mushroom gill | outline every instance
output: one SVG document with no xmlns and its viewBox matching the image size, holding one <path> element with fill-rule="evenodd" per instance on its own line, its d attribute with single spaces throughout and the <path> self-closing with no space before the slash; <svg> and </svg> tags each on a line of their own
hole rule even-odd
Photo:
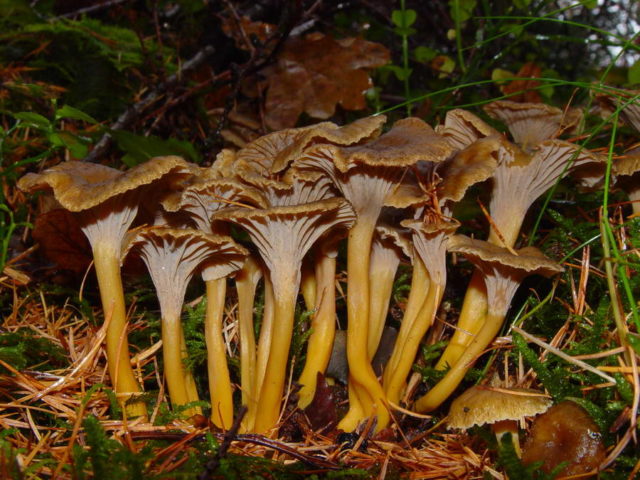
<svg viewBox="0 0 640 480">
<path fill-rule="evenodd" d="M 490 116 L 503 122 L 509 130 L 515 142 L 526 152 L 531 152 L 543 141 L 556 138 L 562 133 L 572 129 L 578 125 L 582 119 L 582 110 L 575 108 L 568 108 L 564 111 L 558 108 L 541 103 L 522 103 L 505 100 L 498 100 L 485 105 L 484 110 Z"/>
</svg>

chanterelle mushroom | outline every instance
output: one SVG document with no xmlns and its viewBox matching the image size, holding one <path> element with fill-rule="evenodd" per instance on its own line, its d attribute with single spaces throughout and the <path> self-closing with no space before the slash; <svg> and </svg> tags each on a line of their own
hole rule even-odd
<svg viewBox="0 0 640 480">
<path fill-rule="evenodd" d="M 425 395 L 416 402 L 415 407 L 418 412 L 431 411 L 438 407 L 453 391 L 462 380 L 468 369 L 499 332 L 513 297 L 522 280 L 528 275 L 537 274 L 548 276 L 564 271 L 562 267 L 545 256 L 535 247 L 526 247 L 513 253 L 506 248 L 498 247 L 490 243 L 460 235 L 451 237 L 448 245 L 449 251 L 459 253 L 471 260 L 483 274 L 487 292 L 488 308 L 483 322 L 471 342 L 439 382 Z"/>
<path fill-rule="evenodd" d="M 493 188 L 490 206 L 490 212 L 492 220 L 488 242 L 511 249 L 515 244 L 527 211 L 536 199 L 573 168 L 590 163 L 597 163 L 602 161 L 600 157 L 586 150 L 581 150 L 579 146 L 560 140 L 548 140 L 539 144 L 531 155 L 524 152 L 515 145 L 503 140 L 498 151 L 500 162 L 493 175 Z M 487 301 L 481 274 L 478 272 L 473 275 L 467 290 L 458 322 L 458 326 L 435 368 L 443 369 L 448 365 L 454 364 L 482 325 L 482 318 L 487 308 Z"/>
<path fill-rule="evenodd" d="M 120 402 L 127 405 L 128 415 L 146 416 L 146 409 L 143 403 L 129 401 L 141 390 L 130 364 L 129 346 L 126 337 L 126 314 L 120 268 L 123 238 L 137 215 L 139 202 L 147 195 L 156 196 L 152 184 L 171 176 L 181 178 L 192 169 L 181 157 L 169 156 L 154 158 L 125 172 L 101 165 L 76 161 L 65 162 L 50 168 L 39 174 L 29 173 L 19 180 L 18 187 L 24 191 L 50 190 L 58 202 L 66 209 L 73 212 L 92 247 L 96 272 L 104 314 L 110 321 L 106 335 L 107 358 L 109 373 Z"/>
<path fill-rule="evenodd" d="M 135 248 L 140 254 L 148 269 L 156 290 L 161 309 L 164 369 L 170 397 L 173 406 L 181 406 L 198 400 L 192 375 L 183 367 L 183 360 L 186 356 L 186 348 L 181 321 L 181 311 L 188 283 L 196 270 L 202 269 L 204 280 L 224 277 L 224 275 L 241 267 L 244 257 L 248 252 L 227 236 L 210 235 L 191 229 L 176 229 L 164 227 L 147 227 L 132 231 L 126 244 L 126 253 Z M 220 411 L 220 403 L 216 398 L 212 407 L 216 411 Z M 185 413 L 190 414 L 199 413 L 199 408 L 192 408 Z"/>
<path fill-rule="evenodd" d="M 531 389 L 503 388 L 476 385 L 468 389 L 452 401 L 447 420 L 448 428 L 453 429 L 468 429 L 476 425 L 481 426 L 489 423 L 499 443 L 503 435 L 510 432 L 516 453 L 521 457 L 520 444 L 518 438 L 518 422 L 522 421 L 527 417 L 532 417 L 545 412 L 552 405 L 552 400 L 540 392 Z"/>
<path fill-rule="evenodd" d="M 514 140 L 524 151 L 529 152 L 536 148 L 541 142 L 558 137 L 562 132 L 574 128 L 582 120 L 582 111 L 575 108 L 569 108 L 564 111 L 552 106 L 541 103 L 522 103 L 505 100 L 498 100 L 485 105 L 484 110 L 491 116 L 504 122 L 511 134 Z"/>
</svg>

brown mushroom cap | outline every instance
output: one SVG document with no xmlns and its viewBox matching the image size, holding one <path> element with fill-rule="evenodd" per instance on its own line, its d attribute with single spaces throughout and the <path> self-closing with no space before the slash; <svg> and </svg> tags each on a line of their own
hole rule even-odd
<svg viewBox="0 0 640 480">
<path fill-rule="evenodd" d="M 600 94 L 596 95 L 597 99 L 604 108 L 611 110 L 615 110 L 619 107 L 622 107 L 620 115 L 626 124 L 627 124 L 636 131 L 640 133 L 640 101 L 637 97 L 640 95 L 640 91 L 628 90 L 619 90 L 614 94 Z"/>
<path fill-rule="evenodd" d="M 482 138 L 496 135 L 500 135 L 499 132 L 475 115 L 469 111 L 461 109 L 454 109 L 447 112 L 444 124 L 436 126 L 435 131 L 449 141 L 456 149 L 461 150 L 467 147 L 477 140 Z"/>
<path fill-rule="evenodd" d="M 578 125 L 582 118 L 582 113 L 579 109 L 571 108 L 564 111 L 552 106 L 540 103 L 521 103 L 504 100 L 500 100 L 485 105 L 484 109 L 491 117 L 499 120 L 506 124 L 515 142 L 526 151 L 530 151 L 543 141 L 555 138 L 561 133 Z"/>
<path fill-rule="evenodd" d="M 19 179 L 18 186 L 21 190 L 30 191 L 40 190 L 48 188 L 52 190 L 55 198 L 63 207 L 70 211 L 75 212 L 86 210 L 96 206 L 114 197 L 155 181 L 172 171 L 187 173 L 193 169 L 182 157 L 172 156 L 155 157 L 124 172 L 98 164 L 76 161 L 68 161 L 50 168 L 39 174 L 30 173 Z"/>
<path fill-rule="evenodd" d="M 509 250 L 481 240 L 471 238 L 464 235 L 453 235 L 449 241 L 449 250 L 453 252 L 461 253 L 474 263 L 476 263 L 481 270 L 485 268 L 485 265 L 495 265 L 525 272 L 531 274 L 535 273 L 545 276 L 551 276 L 557 273 L 564 271 L 563 267 L 547 257 L 538 249 L 534 247 L 525 247 L 516 251 L 515 255 Z"/>
<path fill-rule="evenodd" d="M 509 420 L 520 421 L 527 417 L 531 417 L 545 412 L 553 404 L 551 399 L 534 390 L 509 388 L 510 389 L 482 386 L 475 386 L 470 388 L 454 400 L 451 405 L 447 422 L 449 429 L 468 429 L 476 425 L 492 424 L 500 421 Z"/>
<path fill-rule="evenodd" d="M 197 179 L 182 191 L 167 197 L 162 203 L 163 207 L 170 212 L 184 211 L 188 213 L 200 230 L 206 233 L 212 233 L 211 216 L 218 210 L 242 204 L 250 206 L 265 207 L 266 202 L 262 194 L 256 189 L 229 178 L 207 179 Z"/>
<path fill-rule="evenodd" d="M 286 169 L 294 160 L 300 157 L 305 148 L 314 143 L 328 143 L 338 145 L 348 145 L 357 143 L 364 139 L 378 136 L 387 117 L 381 116 L 372 116 L 363 118 L 345 126 L 339 127 L 329 121 L 306 127 L 281 130 L 261 137 L 257 139 L 236 153 L 234 161 L 236 166 L 236 173 L 246 181 L 255 184 L 270 183 L 265 179 L 278 180 L 274 176 Z"/>
<path fill-rule="evenodd" d="M 485 241 L 470 238 L 463 235 L 455 235 L 449 238 L 448 250 L 452 252 L 461 253 L 474 264 L 484 274 L 490 313 L 500 316 L 504 316 L 515 293 L 522 280 L 528 275 L 537 274 L 549 277 L 563 271 L 563 267 L 547 257 L 535 247 L 526 247 L 516 251 L 516 255 L 510 250 Z"/>
<path fill-rule="evenodd" d="M 491 177 L 498 165 L 499 157 L 499 152 L 503 145 L 500 135 L 480 139 L 470 144 L 450 159 L 439 164 L 437 171 L 442 180 L 438 187 L 438 197 L 441 202 L 450 201 L 457 202 L 461 200 L 470 186 L 486 180 Z"/>
</svg>

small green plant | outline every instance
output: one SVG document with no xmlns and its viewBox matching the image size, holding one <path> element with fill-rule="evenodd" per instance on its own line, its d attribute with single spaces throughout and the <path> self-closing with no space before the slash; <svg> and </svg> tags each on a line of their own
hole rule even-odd
<svg viewBox="0 0 640 480">
<path fill-rule="evenodd" d="M 109 480 L 124 480 L 151 479 L 155 477 L 147 475 L 145 464 L 151 457 L 152 453 L 150 447 L 143 447 L 139 452 L 134 452 L 116 440 L 109 438 L 97 418 L 90 414 L 84 419 L 83 424 L 86 447 L 76 444 L 73 448 L 73 476 L 79 480 L 84 480 L 90 478 Z"/>
</svg>

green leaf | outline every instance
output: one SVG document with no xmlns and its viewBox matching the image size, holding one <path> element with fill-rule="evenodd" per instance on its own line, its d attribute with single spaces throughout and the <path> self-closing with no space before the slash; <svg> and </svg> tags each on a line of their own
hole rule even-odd
<svg viewBox="0 0 640 480">
<path fill-rule="evenodd" d="M 396 77 L 400 82 L 411 76 L 412 69 L 406 69 L 402 67 L 395 65 L 387 65 L 380 68 L 385 70 L 393 72 Z"/>
<path fill-rule="evenodd" d="M 592 9 L 596 8 L 598 5 L 598 1 L 596 0 L 579 0 L 579 3 L 583 5 L 583 6 L 587 8 Z"/>
<path fill-rule="evenodd" d="M 88 123 L 94 124 L 98 123 L 93 117 L 87 114 L 80 110 L 75 108 L 68 105 L 65 105 L 56 111 L 55 115 L 55 119 L 58 120 L 63 118 L 84 121 Z"/>
<path fill-rule="evenodd" d="M 450 11 L 451 17 L 456 23 L 462 23 L 466 21 L 473 16 L 474 11 L 477 4 L 477 0 L 449 0 Z"/>
<path fill-rule="evenodd" d="M 627 74 L 627 80 L 629 84 L 640 84 L 640 60 L 639 60 L 635 62 L 633 66 L 629 67 Z"/>
<path fill-rule="evenodd" d="M 68 149 L 72 157 L 76 159 L 83 159 L 87 154 L 89 141 L 70 132 L 66 131 L 60 131 L 49 134 L 48 138 L 53 147 L 63 147 Z"/>
<path fill-rule="evenodd" d="M 128 132 L 120 130 L 110 132 L 117 143 L 120 149 L 126 153 L 122 160 L 125 165 L 131 167 L 144 162 L 153 157 L 167 155 L 180 155 L 193 162 L 199 162 L 201 157 L 190 142 L 173 139 L 162 139 L 156 136 L 143 136 Z"/>
<path fill-rule="evenodd" d="M 523 10 L 527 8 L 528 8 L 531 3 L 531 0 L 514 0 L 514 6 L 516 6 L 516 8 Z"/>
<path fill-rule="evenodd" d="M 424 46 L 419 46 L 414 49 L 413 53 L 414 59 L 418 62 L 426 63 L 431 60 L 438 55 L 437 51 L 431 48 Z"/>
<path fill-rule="evenodd" d="M 19 112 L 14 114 L 13 113 L 14 118 L 30 126 L 39 130 L 50 131 L 52 128 L 51 122 L 45 117 L 37 113 L 31 112 Z"/>
<path fill-rule="evenodd" d="M 391 17 L 393 24 L 401 28 L 405 28 L 410 27 L 414 23 L 417 18 L 417 14 L 415 10 L 411 9 L 407 9 L 403 10 L 394 10 Z"/>
</svg>

